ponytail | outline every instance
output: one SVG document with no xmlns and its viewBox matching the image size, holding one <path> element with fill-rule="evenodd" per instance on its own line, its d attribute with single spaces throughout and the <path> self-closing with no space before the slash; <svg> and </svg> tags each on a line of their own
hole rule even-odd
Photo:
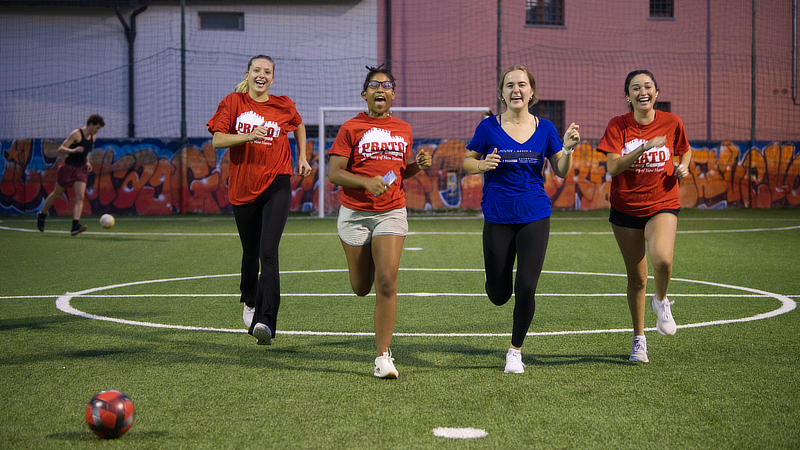
<svg viewBox="0 0 800 450">
<path fill-rule="evenodd" d="M 249 92 L 249 88 L 248 83 L 246 77 L 243 81 L 236 85 L 234 92 L 240 92 L 245 93 Z"/>
</svg>

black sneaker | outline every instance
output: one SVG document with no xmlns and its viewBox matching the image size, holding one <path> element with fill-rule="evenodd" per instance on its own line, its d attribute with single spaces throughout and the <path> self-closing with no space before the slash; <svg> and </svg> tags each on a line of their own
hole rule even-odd
<svg viewBox="0 0 800 450">
<path fill-rule="evenodd" d="M 80 223 L 75 223 L 72 228 L 70 234 L 74 236 L 75 235 L 79 234 L 87 230 L 89 228 L 85 225 L 81 225 Z"/>
<path fill-rule="evenodd" d="M 44 232 L 46 215 L 45 214 L 41 212 L 37 214 L 37 227 L 40 232 Z"/>
</svg>

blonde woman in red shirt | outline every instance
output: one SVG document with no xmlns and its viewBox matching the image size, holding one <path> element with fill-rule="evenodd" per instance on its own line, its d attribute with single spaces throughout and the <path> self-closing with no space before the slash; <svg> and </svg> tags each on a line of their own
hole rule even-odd
<svg viewBox="0 0 800 450">
<path fill-rule="evenodd" d="M 403 180 L 432 165 L 432 157 L 422 149 L 415 156 L 410 154 L 413 144 L 411 128 L 407 123 L 392 116 L 390 110 L 395 94 L 395 80 L 388 68 L 381 67 L 366 67 L 369 71 L 363 85 L 362 98 L 367 102 L 368 112 L 359 114 L 342 125 L 329 153 L 330 157 L 328 180 L 342 187 L 337 227 L 347 261 L 351 286 L 357 296 L 367 296 L 375 284 L 376 303 L 373 316 L 377 351 L 372 373 L 378 378 L 398 378 L 398 373 L 389 350 L 396 319 L 397 299 L 397 281 L 401 254 L 408 229 Z"/>
<path fill-rule="evenodd" d="M 297 173 L 302 176 L 308 176 L 312 171 L 306 159 L 306 130 L 292 100 L 285 96 L 269 95 L 268 91 L 274 79 L 274 62 L 268 55 L 257 55 L 248 62 L 245 78 L 234 91 L 221 101 L 215 114 L 207 124 L 209 132 L 213 134 L 212 145 L 216 148 L 229 148 L 229 168 L 228 191 L 243 251 L 240 283 L 241 301 L 244 305 L 243 318 L 250 334 L 256 337 L 258 345 L 270 345 L 276 331 L 276 322 L 280 301 L 280 289 L 278 251 L 281 236 L 288 216 L 291 199 L 290 179 L 292 170 L 288 133 L 293 130 L 298 152 Z"/>
<path fill-rule="evenodd" d="M 631 110 L 628 114 L 612 118 L 596 150 L 606 154 L 607 172 L 612 176 L 610 221 L 626 267 L 627 277 L 627 298 L 634 330 L 630 361 L 649 362 L 644 331 L 645 302 L 648 271 L 647 251 L 654 269 L 655 291 L 649 302 L 657 316 L 657 330 L 663 335 L 674 335 L 677 327 L 671 312 L 672 302 L 666 297 L 672 272 L 673 252 L 677 228 L 677 217 L 680 207 L 678 179 L 687 176 L 692 153 L 682 122 L 677 115 L 653 109 L 659 92 L 653 73 L 645 70 L 637 70 L 628 74 L 625 83 L 625 95 Z"/>
</svg>

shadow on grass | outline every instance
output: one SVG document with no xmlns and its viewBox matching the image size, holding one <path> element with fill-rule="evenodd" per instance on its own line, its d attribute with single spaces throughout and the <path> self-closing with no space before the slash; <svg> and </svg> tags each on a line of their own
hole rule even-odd
<svg viewBox="0 0 800 450">
<path fill-rule="evenodd" d="M 163 242 L 170 242 L 171 237 L 154 234 L 147 234 L 139 235 L 131 233 L 126 235 L 124 232 L 108 231 L 103 231 L 99 225 L 95 227 L 89 224 L 89 229 L 85 232 L 75 235 L 70 235 L 71 223 L 71 219 L 64 225 L 50 226 L 50 221 L 46 226 L 46 230 L 38 235 L 46 239 L 61 239 L 68 238 L 75 241 L 84 240 L 101 239 L 105 242 L 121 243 L 150 242 L 160 243 Z"/>
<path fill-rule="evenodd" d="M 577 364 L 600 363 L 622 365 L 631 365 L 636 363 L 628 362 L 629 354 L 605 355 L 570 355 L 566 354 L 556 355 L 534 354 L 525 354 L 523 358 L 527 361 L 526 365 L 537 366 L 557 366 Z"/>
<path fill-rule="evenodd" d="M 0 366 L 27 365 L 42 362 L 57 362 L 61 364 L 80 361 L 138 365 L 179 366 L 186 364 L 205 366 L 224 366 L 273 370 L 330 373 L 361 374 L 361 370 L 348 370 L 350 362 L 371 365 L 374 342 L 371 338 L 349 340 L 331 344 L 341 348 L 336 351 L 321 345 L 319 339 L 294 339 L 279 335 L 270 347 L 257 345 L 255 338 L 245 333 L 221 333 L 140 327 L 92 320 L 68 315 L 42 318 L 11 319 L 0 322 L 3 331 L 17 330 L 21 337 L 9 345 L 0 360 Z"/>
<path fill-rule="evenodd" d="M 492 369 L 503 366 L 505 362 L 505 350 L 500 351 L 494 348 L 486 348 L 460 344 L 450 345 L 444 345 L 432 344 L 428 345 L 412 344 L 395 346 L 398 351 L 404 350 L 403 365 L 424 368 L 435 368 L 444 370 L 483 369 Z M 596 354 L 592 355 L 584 354 L 543 354 L 523 353 L 523 359 L 526 365 L 531 366 L 552 367 L 583 364 L 602 364 L 625 365 L 635 364 L 628 361 L 628 354 L 618 354 L 608 355 Z M 454 364 L 450 361 L 441 363 L 416 357 L 415 353 L 428 354 L 434 353 L 449 354 L 459 354 L 463 356 L 463 361 L 476 360 L 484 361 L 487 356 L 497 360 L 496 364 L 489 365 L 471 364 Z"/>
<path fill-rule="evenodd" d="M 270 346 L 258 346 L 254 337 L 244 333 L 219 333 L 170 329 L 156 329 L 93 321 L 69 315 L 38 318 L 13 319 L 0 321 L 0 330 L 31 330 L 33 340 L 24 339 L 25 344 L 10 348 L 0 365 L 29 364 L 36 361 L 60 361 L 95 360 L 107 362 L 164 366 L 190 364 L 205 366 L 224 366 L 296 372 L 340 374 L 372 377 L 371 368 L 375 353 L 375 342 L 373 336 L 341 337 L 299 337 L 279 334 Z M 393 348 L 397 363 L 409 368 L 444 370 L 487 369 L 502 368 L 505 352 L 494 348 L 456 343 L 424 342 L 399 338 Z M 524 353 L 524 362 L 530 366 L 552 367 L 585 364 L 631 365 L 626 355 Z M 36 344 L 36 339 L 44 337 L 43 328 L 47 334 L 58 334 L 58 340 L 45 347 Z"/>
<path fill-rule="evenodd" d="M 86 358 L 97 358 L 124 355 L 134 353 L 127 349 L 99 349 L 95 350 L 80 350 L 62 353 L 58 356 L 71 359 Z M 137 350 L 136 353 L 140 352 L 142 350 Z"/>
<path fill-rule="evenodd" d="M 0 332 L 15 330 L 31 330 L 31 331 L 47 329 L 55 325 L 59 325 L 73 323 L 84 319 L 71 315 L 47 315 L 49 316 L 20 318 L 14 319 L 6 319 L 0 320 Z"/>
<path fill-rule="evenodd" d="M 47 438 L 52 440 L 76 442 L 88 442 L 95 441 L 100 442 L 105 440 L 95 435 L 86 427 L 85 432 L 74 431 L 48 434 Z M 112 440 L 117 441 L 132 441 L 134 442 L 153 439 L 162 439 L 170 433 L 163 431 L 140 431 L 132 430 L 120 437 Z"/>
</svg>

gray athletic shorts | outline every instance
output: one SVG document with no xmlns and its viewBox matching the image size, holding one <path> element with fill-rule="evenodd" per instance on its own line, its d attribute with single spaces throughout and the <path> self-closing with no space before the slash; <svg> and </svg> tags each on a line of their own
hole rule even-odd
<svg viewBox="0 0 800 450">
<path fill-rule="evenodd" d="M 377 212 L 354 210 L 340 205 L 337 223 L 338 234 L 341 240 L 352 246 L 362 246 L 371 242 L 373 236 L 388 235 L 406 236 L 408 232 L 407 211 L 405 207 L 387 211 Z"/>
</svg>

